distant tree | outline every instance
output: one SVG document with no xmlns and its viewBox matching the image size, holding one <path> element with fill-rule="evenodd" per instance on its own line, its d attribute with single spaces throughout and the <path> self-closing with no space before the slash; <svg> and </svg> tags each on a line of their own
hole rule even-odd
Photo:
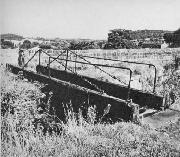
<svg viewBox="0 0 180 157">
<path fill-rule="evenodd" d="M 3 41 L 5 40 L 1 38 L 1 43 L 5 42 Z"/>
<path fill-rule="evenodd" d="M 35 47 L 39 45 L 39 43 L 35 41 L 36 42 L 32 42 L 31 45 L 31 47 Z"/>
<path fill-rule="evenodd" d="M 51 49 L 52 48 L 50 44 L 40 44 L 39 47 L 43 49 Z"/>
<path fill-rule="evenodd" d="M 69 47 L 69 49 L 73 50 L 77 50 L 80 49 L 79 44 L 79 42 L 75 40 L 73 41 L 71 41 Z"/>
<path fill-rule="evenodd" d="M 165 42 L 169 44 L 170 47 L 180 47 L 180 27 L 179 29 L 175 31 L 172 33 L 168 33 L 164 34 L 164 38 Z"/>
<path fill-rule="evenodd" d="M 1 48 L 5 49 L 9 48 L 13 49 L 14 47 L 14 43 L 10 42 L 12 41 L 1 40 Z"/>
<path fill-rule="evenodd" d="M 8 40 L 19 40 L 19 41 L 23 39 L 23 37 L 15 34 L 2 34 L 0 35 L 2 40 L 3 37 L 3 39 Z"/>
<path fill-rule="evenodd" d="M 114 49 L 114 47 L 113 43 L 109 42 L 107 42 L 104 47 L 104 49 Z"/>
<path fill-rule="evenodd" d="M 46 39 L 41 37 L 37 37 L 36 39 L 41 41 L 45 41 Z"/>
<path fill-rule="evenodd" d="M 169 44 L 169 45 L 173 43 L 174 39 L 174 34 L 172 33 L 165 33 L 163 37 L 164 37 L 165 42 Z"/>
<path fill-rule="evenodd" d="M 103 46 L 98 42 L 100 41 L 90 40 L 91 41 L 83 40 L 84 41 L 80 40 L 82 41 L 78 40 L 74 40 L 70 42 L 69 49 L 75 50 L 79 50 L 94 49 L 100 49 L 100 45 Z"/>
<path fill-rule="evenodd" d="M 108 41 L 98 41 L 97 44 L 100 49 L 103 49 L 105 46 L 107 42 Z"/>
<path fill-rule="evenodd" d="M 180 34 L 180 28 L 175 31 L 174 30 L 174 34 Z"/>
<path fill-rule="evenodd" d="M 108 33 L 108 43 L 105 44 L 104 48 L 107 49 L 120 49 L 124 48 L 128 49 L 133 48 L 138 48 L 138 46 L 133 42 L 129 40 L 132 40 L 134 38 L 135 34 L 134 32 L 130 30 L 118 29 L 114 29 L 113 31 L 112 29 L 110 33 Z"/>
<path fill-rule="evenodd" d="M 178 45 L 180 45 L 180 28 L 174 32 L 174 43 Z"/>
<path fill-rule="evenodd" d="M 57 47 L 60 49 L 68 49 L 70 46 L 70 42 L 69 42 L 65 40 L 60 40 L 58 43 Z"/>
<path fill-rule="evenodd" d="M 20 48 L 27 49 L 31 48 L 31 42 L 28 40 L 24 40 L 23 44 L 20 46 Z"/>
</svg>

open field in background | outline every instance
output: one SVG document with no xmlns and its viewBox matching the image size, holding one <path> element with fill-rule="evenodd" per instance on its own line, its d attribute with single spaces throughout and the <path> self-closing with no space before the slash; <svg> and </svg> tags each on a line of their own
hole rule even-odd
<svg viewBox="0 0 180 157">
<path fill-rule="evenodd" d="M 124 123 L 126 122 L 111 124 L 103 124 L 99 123 L 94 126 L 93 117 L 89 121 L 84 119 L 79 112 L 79 121 L 78 123 L 73 113 L 70 108 L 67 115 L 67 122 L 66 124 L 58 122 L 62 131 L 60 135 L 54 132 L 51 134 L 43 134 L 43 124 L 50 127 L 54 126 L 54 119 L 45 114 L 39 115 L 37 111 L 37 107 L 39 98 L 42 94 L 40 90 L 41 85 L 36 82 L 27 82 L 26 80 L 22 80 L 5 70 L 5 67 L 1 65 L 0 69 L 1 81 L 1 105 L 5 106 L 8 112 L 3 117 L 1 114 L 1 154 L 3 157 L 10 156 L 18 156 L 25 157 L 34 156 L 53 157 L 57 156 L 61 157 L 72 156 L 114 156 L 156 156 L 167 157 L 165 156 L 179 157 L 180 153 L 180 117 L 175 123 L 171 123 L 166 126 L 156 130 L 146 125 L 141 125 L 141 126 L 131 123 Z M 37 124 L 37 128 L 33 125 L 35 119 L 41 122 Z M 94 111 L 93 115 L 96 115 Z"/>
<path fill-rule="evenodd" d="M 156 90 L 158 94 L 162 94 L 163 86 L 162 88 L 162 83 L 167 77 L 164 71 L 164 66 L 170 64 L 174 63 L 174 56 L 180 53 L 180 48 L 174 48 L 172 49 L 131 49 L 109 50 L 74 50 L 77 54 L 96 57 L 107 58 L 122 60 L 134 61 L 154 64 L 157 68 L 157 85 Z M 119 66 L 131 68 L 133 72 L 131 84 L 131 87 L 134 88 L 146 91 L 152 91 L 153 87 L 154 73 L 154 69 L 155 68 L 141 65 L 130 64 L 112 61 L 94 60 L 96 59 L 86 58 L 89 62 L 98 64 L 102 64 L 115 66 Z M 121 69 L 101 67 L 100 68 L 111 75 L 119 79 L 120 81 L 114 79 L 103 72 L 97 68 L 91 65 L 85 65 L 78 63 L 72 63 L 68 62 L 68 67 L 71 71 L 81 75 L 92 77 L 102 80 L 111 82 L 127 86 L 129 79 L 129 71 Z M 17 49 L 13 50 L 2 50 L 1 57 L 3 62 L 11 63 L 17 65 L 18 51 Z M 27 69 L 31 70 L 35 70 L 35 66 L 39 63 L 38 54 L 37 54 L 28 65 Z M 47 66 L 49 59 L 47 55 L 42 53 L 41 56 L 41 64 Z M 52 68 L 64 70 L 64 67 L 55 61 L 51 65 Z M 69 59 L 85 62 L 87 62 L 78 57 L 71 53 L 69 53 Z M 59 55 L 62 51 L 57 50 L 53 51 L 48 50 L 47 52 L 55 57 Z M 26 56 L 25 61 L 28 61 L 33 55 L 35 51 L 32 51 L 30 54 L 27 50 L 24 55 Z M 59 58 L 66 58 L 66 54 L 65 54 Z M 62 62 L 65 66 L 65 61 L 59 61 Z M 76 66 L 76 71 L 75 69 Z"/>
</svg>

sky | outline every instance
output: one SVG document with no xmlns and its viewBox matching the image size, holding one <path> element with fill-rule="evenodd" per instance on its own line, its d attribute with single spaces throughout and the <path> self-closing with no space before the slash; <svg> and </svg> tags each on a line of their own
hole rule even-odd
<svg viewBox="0 0 180 157">
<path fill-rule="evenodd" d="M 173 31 L 180 28 L 180 0 L 0 0 L 0 33 L 13 33 L 25 36 L 26 37 L 40 37 L 53 38 L 55 37 L 64 38 L 103 39 L 107 39 L 107 37 L 109 30 L 118 28 L 120 29 L 141 30 L 139 29 L 168 30 Z"/>
</svg>

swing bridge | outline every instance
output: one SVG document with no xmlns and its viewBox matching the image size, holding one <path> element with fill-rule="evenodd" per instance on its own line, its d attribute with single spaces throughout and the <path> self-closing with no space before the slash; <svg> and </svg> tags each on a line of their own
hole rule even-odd
<svg viewBox="0 0 180 157">
<path fill-rule="evenodd" d="M 47 85 L 46 93 L 52 91 L 53 95 L 51 102 L 51 108 L 55 108 L 55 113 L 60 119 L 64 120 L 65 118 L 64 104 L 71 102 L 72 107 L 74 112 L 78 112 L 80 108 L 85 116 L 87 113 L 88 107 L 95 105 L 97 110 L 97 117 L 103 117 L 104 111 L 108 109 L 108 113 L 104 116 L 104 120 L 110 119 L 113 121 L 123 120 L 126 121 L 133 121 L 139 119 L 139 117 L 146 116 L 149 110 L 153 110 L 152 114 L 165 109 L 169 106 L 169 101 L 168 103 L 167 98 L 156 94 L 156 84 L 157 70 L 155 65 L 151 64 L 132 61 L 127 61 L 97 57 L 94 57 L 76 53 L 77 52 L 69 49 L 63 50 L 56 56 L 51 55 L 44 49 L 38 49 L 27 62 L 21 67 L 10 64 L 6 64 L 6 66 L 12 73 L 17 74 L 21 71 L 24 77 L 31 81 L 37 81 Z M 89 59 L 98 60 L 104 63 L 111 61 L 119 63 L 124 63 L 136 65 L 140 65 L 154 68 L 154 78 L 152 91 L 147 92 L 140 90 L 135 89 L 131 87 L 132 75 L 132 69 L 128 67 L 96 63 L 89 62 Z M 91 66 L 99 70 L 106 75 L 115 80 L 119 82 L 119 84 L 117 84 L 82 75 L 77 73 L 77 68 L 76 64 Z M 129 79 L 127 85 L 121 85 L 124 83 L 120 78 L 115 76 L 111 74 L 107 71 L 102 68 L 118 69 L 126 71 L 129 73 Z M 28 64 L 36 55 L 38 58 L 38 64 L 36 67 L 36 71 L 31 71 L 26 69 Z M 48 61 L 47 65 L 42 65 L 42 54 L 48 56 Z M 56 69 L 50 66 L 55 62 L 65 68 L 63 69 Z M 71 67 L 67 66 L 74 63 L 74 71 Z M 75 59 L 69 58 L 70 54 L 75 56 Z M 80 61 L 76 59 L 80 57 Z"/>
</svg>

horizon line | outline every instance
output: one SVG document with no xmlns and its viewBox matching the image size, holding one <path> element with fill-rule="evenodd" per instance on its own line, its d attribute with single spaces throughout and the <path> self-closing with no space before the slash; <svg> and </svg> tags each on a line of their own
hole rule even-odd
<svg viewBox="0 0 180 157">
<path fill-rule="evenodd" d="M 86 40 L 107 40 L 107 38 L 89 38 L 85 37 L 81 38 L 82 37 L 73 38 L 69 37 L 61 38 L 57 36 L 53 37 L 38 36 L 34 37 L 36 36 L 27 35 L 23 35 L 18 33 L 12 32 L 8 32 L 6 33 L 1 33 L 0 35 L 8 34 L 12 34 L 16 35 L 21 36 L 24 38 L 38 38 L 53 39 L 58 38 L 62 40 L 68 40 L 79 39 L 83 40 L 81 39 Z M 177 30 L 171 31 L 173 30 L 169 30 L 165 29 L 167 30 L 159 29 L 136 29 L 132 30 L 134 29 L 128 29 L 116 28 L 114 29 L 109 30 L 109 32 L 107 33 L 107 37 L 108 37 L 108 33 L 111 32 L 113 30 L 122 30 L 137 31 L 141 31 L 145 30 L 154 31 L 164 31 L 173 32 Z"/>
</svg>

